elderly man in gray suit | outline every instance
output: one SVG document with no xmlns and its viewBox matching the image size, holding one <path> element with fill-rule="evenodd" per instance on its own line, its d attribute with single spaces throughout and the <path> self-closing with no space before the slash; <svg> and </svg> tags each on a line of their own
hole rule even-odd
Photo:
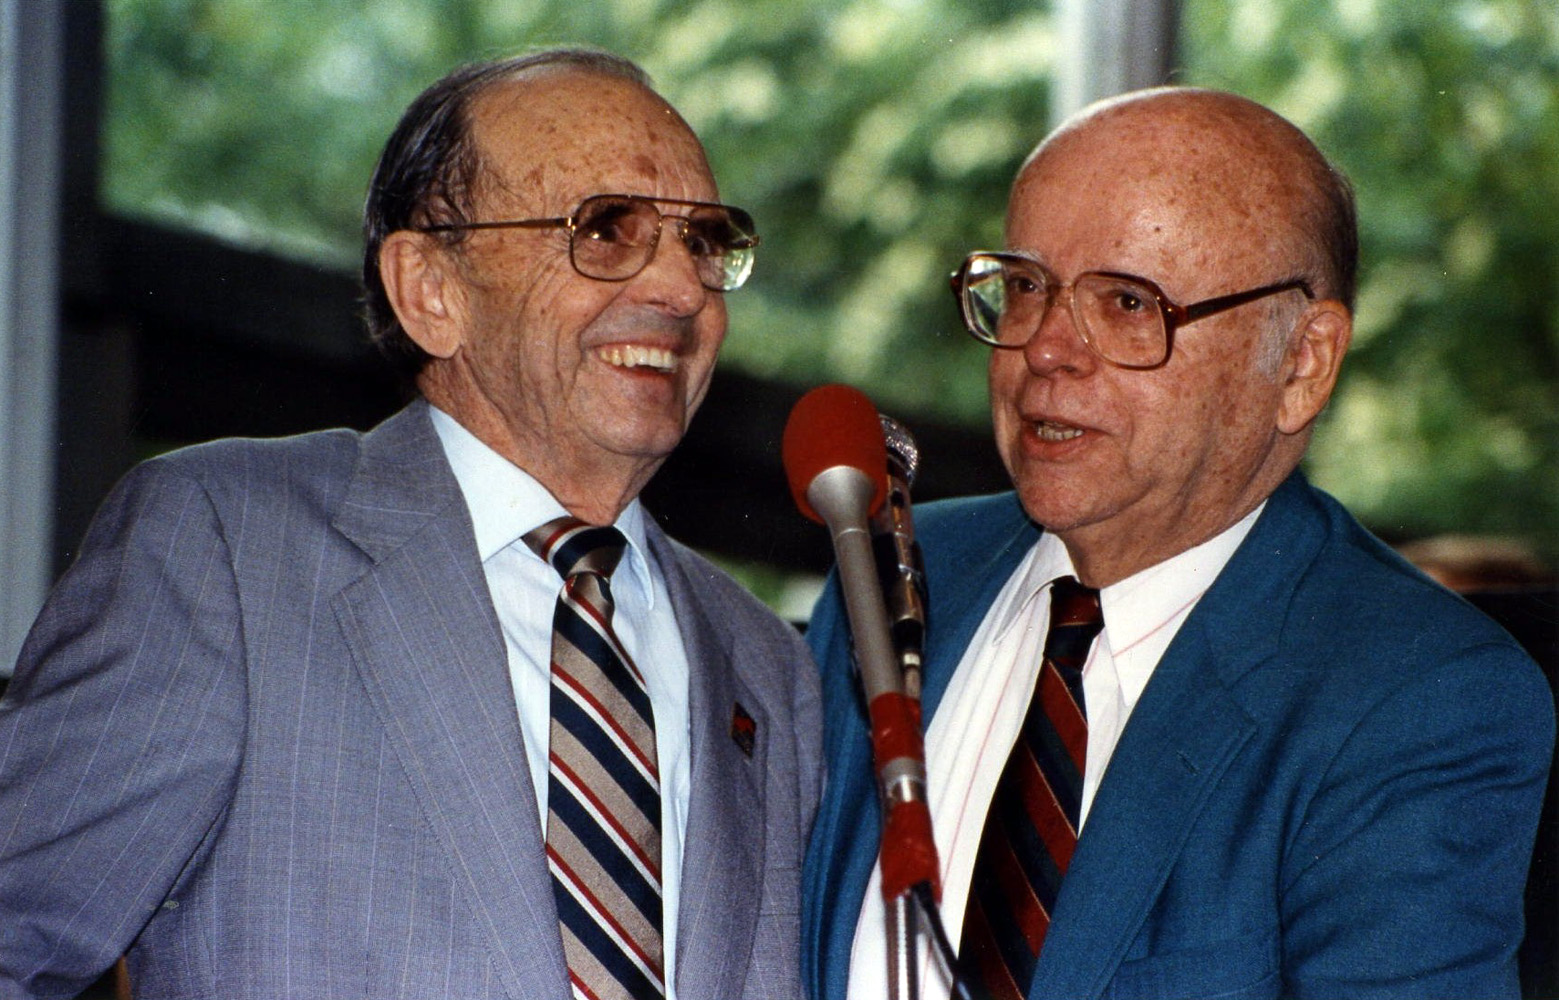
<svg viewBox="0 0 1559 1000">
<path fill-rule="evenodd" d="M 747 213 L 721 204 L 700 142 L 632 64 L 597 52 L 559 50 L 458 70 L 417 98 L 385 148 L 366 205 L 365 285 L 372 332 L 413 371 L 422 398 L 366 435 L 335 430 L 278 441 L 219 440 L 142 464 L 113 493 L 28 639 L 0 715 L 0 997 L 73 996 L 124 954 L 137 995 L 172 998 L 796 998 L 799 862 L 819 791 L 818 697 L 807 653 L 794 633 L 720 572 L 661 533 L 635 497 L 678 442 L 705 392 L 727 323 L 723 295 L 746 279 L 757 239 Z"/>
</svg>

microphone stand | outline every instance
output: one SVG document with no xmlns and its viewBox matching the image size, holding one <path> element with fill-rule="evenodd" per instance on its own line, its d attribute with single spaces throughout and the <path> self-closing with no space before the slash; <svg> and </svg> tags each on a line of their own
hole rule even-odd
<svg viewBox="0 0 1559 1000">
<path fill-rule="evenodd" d="M 872 520 L 874 554 L 895 662 L 894 679 L 917 732 L 921 725 L 921 645 L 924 623 L 923 577 L 918 564 L 918 550 L 914 547 L 909 492 L 918 463 L 918 452 L 908 432 L 895 419 L 879 413 L 888 459 L 887 491 L 882 506 Z M 921 881 L 914 887 L 892 892 L 885 884 L 886 973 L 890 996 L 898 1000 L 917 1000 L 920 996 L 918 948 L 921 929 L 918 902 L 921 897 L 934 903 L 936 893 L 929 882 Z M 890 789 L 884 784 L 882 809 L 885 819 L 891 809 Z M 930 922 L 935 922 L 935 913 L 929 913 Z"/>
<path fill-rule="evenodd" d="M 950 986 L 950 995 L 961 1000 L 971 1000 L 970 992 L 960 973 L 955 952 L 946 933 L 939 905 L 939 887 L 929 880 L 921 880 L 885 898 L 885 929 L 887 941 L 887 980 L 890 986 L 889 996 L 899 1000 L 920 1000 L 918 945 L 922 932 L 926 936 L 932 952 L 936 957 Z M 913 703 L 915 718 L 918 724 L 920 713 L 918 696 Z M 891 809 L 891 802 L 884 801 L 884 815 Z"/>
<path fill-rule="evenodd" d="M 844 386 L 824 386 L 807 393 L 793 409 L 782 439 L 782 452 L 793 495 L 803 513 L 825 524 L 831 533 L 841 593 L 854 642 L 855 659 L 866 701 L 883 821 L 879 856 L 887 926 L 889 997 L 893 1000 L 920 1000 L 917 952 L 923 918 L 960 996 L 967 996 L 958 983 L 935 903 L 939 894 L 939 870 L 927 798 L 919 703 L 918 634 L 913 644 L 914 668 L 908 678 L 893 642 L 882 579 L 878 570 L 868 518 L 883 498 L 888 479 L 881 418 L 864 394 Z M 893 486 L 901 488 L 902 532 L 893 544 L 908 555 L 915 552 L 909 528 L 907 484 L 901 475 Z"/>
<path fill-rule="evenodd" d="M 872 521 L 876 562 L 888 615 L 891 620 L 890 636 L 897 660 L 899 687 L 918 733 L 922 724 L 921 693 L 927 606 L 923 565 L 912 522 L 910 490 L 918 470 L 919 451 L 911 433 L 895 419 L 879 413 L 887 454 L 887 492 L 881 508 Z M 895 997 L 920 998 L 917 946 L 921 931 L 925 933 L 949 983 L 952 996 L 969 1000 L 968 986 L 960 977 L 955 954 L 942 923 L 939 905 L 939 886 L 923 879 L 885 900 L 888 981 Z M 920 795 L 925 795 L 925 777 L 922 765 Z M 932 872 L 939 870 L 933 853 Z M 884 801 L 885 814 L 891 805 Z"/>
<path fill-rule="evenodd" d="M 876 737 L 886 726 L 895 744 L 918 735 L 918 721 L 912 717 L 900 688 L 898 659 L 891 645 L 886 605 L 880 587 L 840 586 L 854 642 L 856 660 L 873 723 L 874 755 L 878 763 L 884 820 L 883 838 L 885 846 L 892 835 L 888 823 L 896 803 L 924 800 L 924 771 L 903 755 L 885 747 Z M 807 498 L 829 527 L 841 581 L 875 578 L 876 569 L 871 536 L 863 515 L 876 484 L 846 467 L 837 467 L 819 474 L 807 490 Z M 890 892 L 885 877 L 884 888 L 888 942 L 888 980 L 890 1000 L 918 1000 L 917 923 L 909 892 Z"/>
</svg>

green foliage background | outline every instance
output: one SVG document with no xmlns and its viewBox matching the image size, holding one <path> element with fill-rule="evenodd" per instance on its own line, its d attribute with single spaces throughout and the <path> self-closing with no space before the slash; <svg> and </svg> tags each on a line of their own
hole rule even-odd
<svg viewBox="0 0 1559 1000">
<path fill-rule="evenodd" d="M 1195 0 L 1187 6 L 1184 56 L 1194 81 L 1233 89 L 1269 104 L 1308 130 L 1351 177 L 1359 194 L 1363 264 L 1355 343 L 1343 383 L 1308 459 L 1313 476 L 1388 535 L 1406 537 L 1449 531 L 1522 535 L 1551 559 L 1559 550 L 1559 6 L 1548 0 L 1487 0 L 1435 3 L 1347 0 L 1307 3 Z"/>
<path fill-rule="evenodd" d="M 1021 158 L 1048 127 L 1051 75 L 1065 51 L 1047 4 L 976 0 L 611 0 L 586 4 L 536 0 L 109 0 L 105 199 L 114 209 L 349 269 L 356 266 L 358 211 L 373 159 L 402 107 L 456 62 L 543 45 L 583 41 L 638 59 L 706 140 L 726 198 L 753 209 L 764 237 L 757 276 L 732 302 L 727 363 L 803 386 L 832 378 L 858 384 L 902 418 L 930 415 L 981 425 L 985 418 L 984 352 L 960 333 L 944 277 L 970 247 L 998 245 L 1007 185 Z M 1271 104 L 1307 129 L 1353 178 L 1360 194 L 1365 260 L 1356 351 L 1310 457 L 1311 474 L 1391 538 L 1469 530 L 1519 535 L 1550 558 L 1559 555 L 1559 165 L 1559 9 L 1548 0 L 1400 3 L 1393 0 L 1184 0 L 1180 78 L 1234 90 Z"/>
</svg>

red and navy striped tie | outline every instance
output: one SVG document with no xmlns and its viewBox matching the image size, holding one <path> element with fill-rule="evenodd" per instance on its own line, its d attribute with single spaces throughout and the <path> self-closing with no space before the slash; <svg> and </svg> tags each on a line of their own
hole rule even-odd
<svg viewBox="0 0 1559 1000">
<path fill-rule="evenodd" d="M 576 1000 L 650 1000 L 664 996 L 661 876 L 661 811 L 653 714 L 642 676 L 614 633 L 609 578 L 624 552 L 625 538 L 615 527 L 598 527 L 564 516 L 526 534 L 525 541 L 565 578 L 554 614 L 551 660 L 552 691 L 546 848 L 573 993 Z"/>
<path fill-rule="evenodd" d="M 1072 577 L 1061 577 L 1051 584 L 1051 619 L 1038 680 L 1022 729 L 997 784 L 978 848 L 960 948 L 960 961 L 977 994 L 1001 1000 L 1019 1000 L 1028 993 L 1062 880 L 1076 847 L 1087 740 L 1087 726 L 1081 676 L 1092 642 L 1103 626 L 1098 590 L 1084 586 Z"/>
</svg>

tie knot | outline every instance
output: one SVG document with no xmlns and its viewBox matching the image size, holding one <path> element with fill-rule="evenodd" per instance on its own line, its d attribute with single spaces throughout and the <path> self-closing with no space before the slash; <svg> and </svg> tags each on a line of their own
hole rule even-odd
<svg viewBox="0 0 1559 1000">
<path fill-rule="evenodd" d="M 1093 640 L 1103 628 L 1103 620 L 1099 589 L 1085 586 L 1071 576 L 1057 578 L 1051 585 L 1051 616 L 1045 651 L 1046 657 L 1080 669 Z"/>
<path fill-rule="evenodd" d="M 626 539 L 616 527 L 591 525 L 573 516 L 565 515 L 542 525 L 525 534 L 523 539 L 531 549 L 551 564 L 564 579 L 582 573 L 591 573 L 607 580 L 617 566 L 626 547 Z"/>
</svg>

